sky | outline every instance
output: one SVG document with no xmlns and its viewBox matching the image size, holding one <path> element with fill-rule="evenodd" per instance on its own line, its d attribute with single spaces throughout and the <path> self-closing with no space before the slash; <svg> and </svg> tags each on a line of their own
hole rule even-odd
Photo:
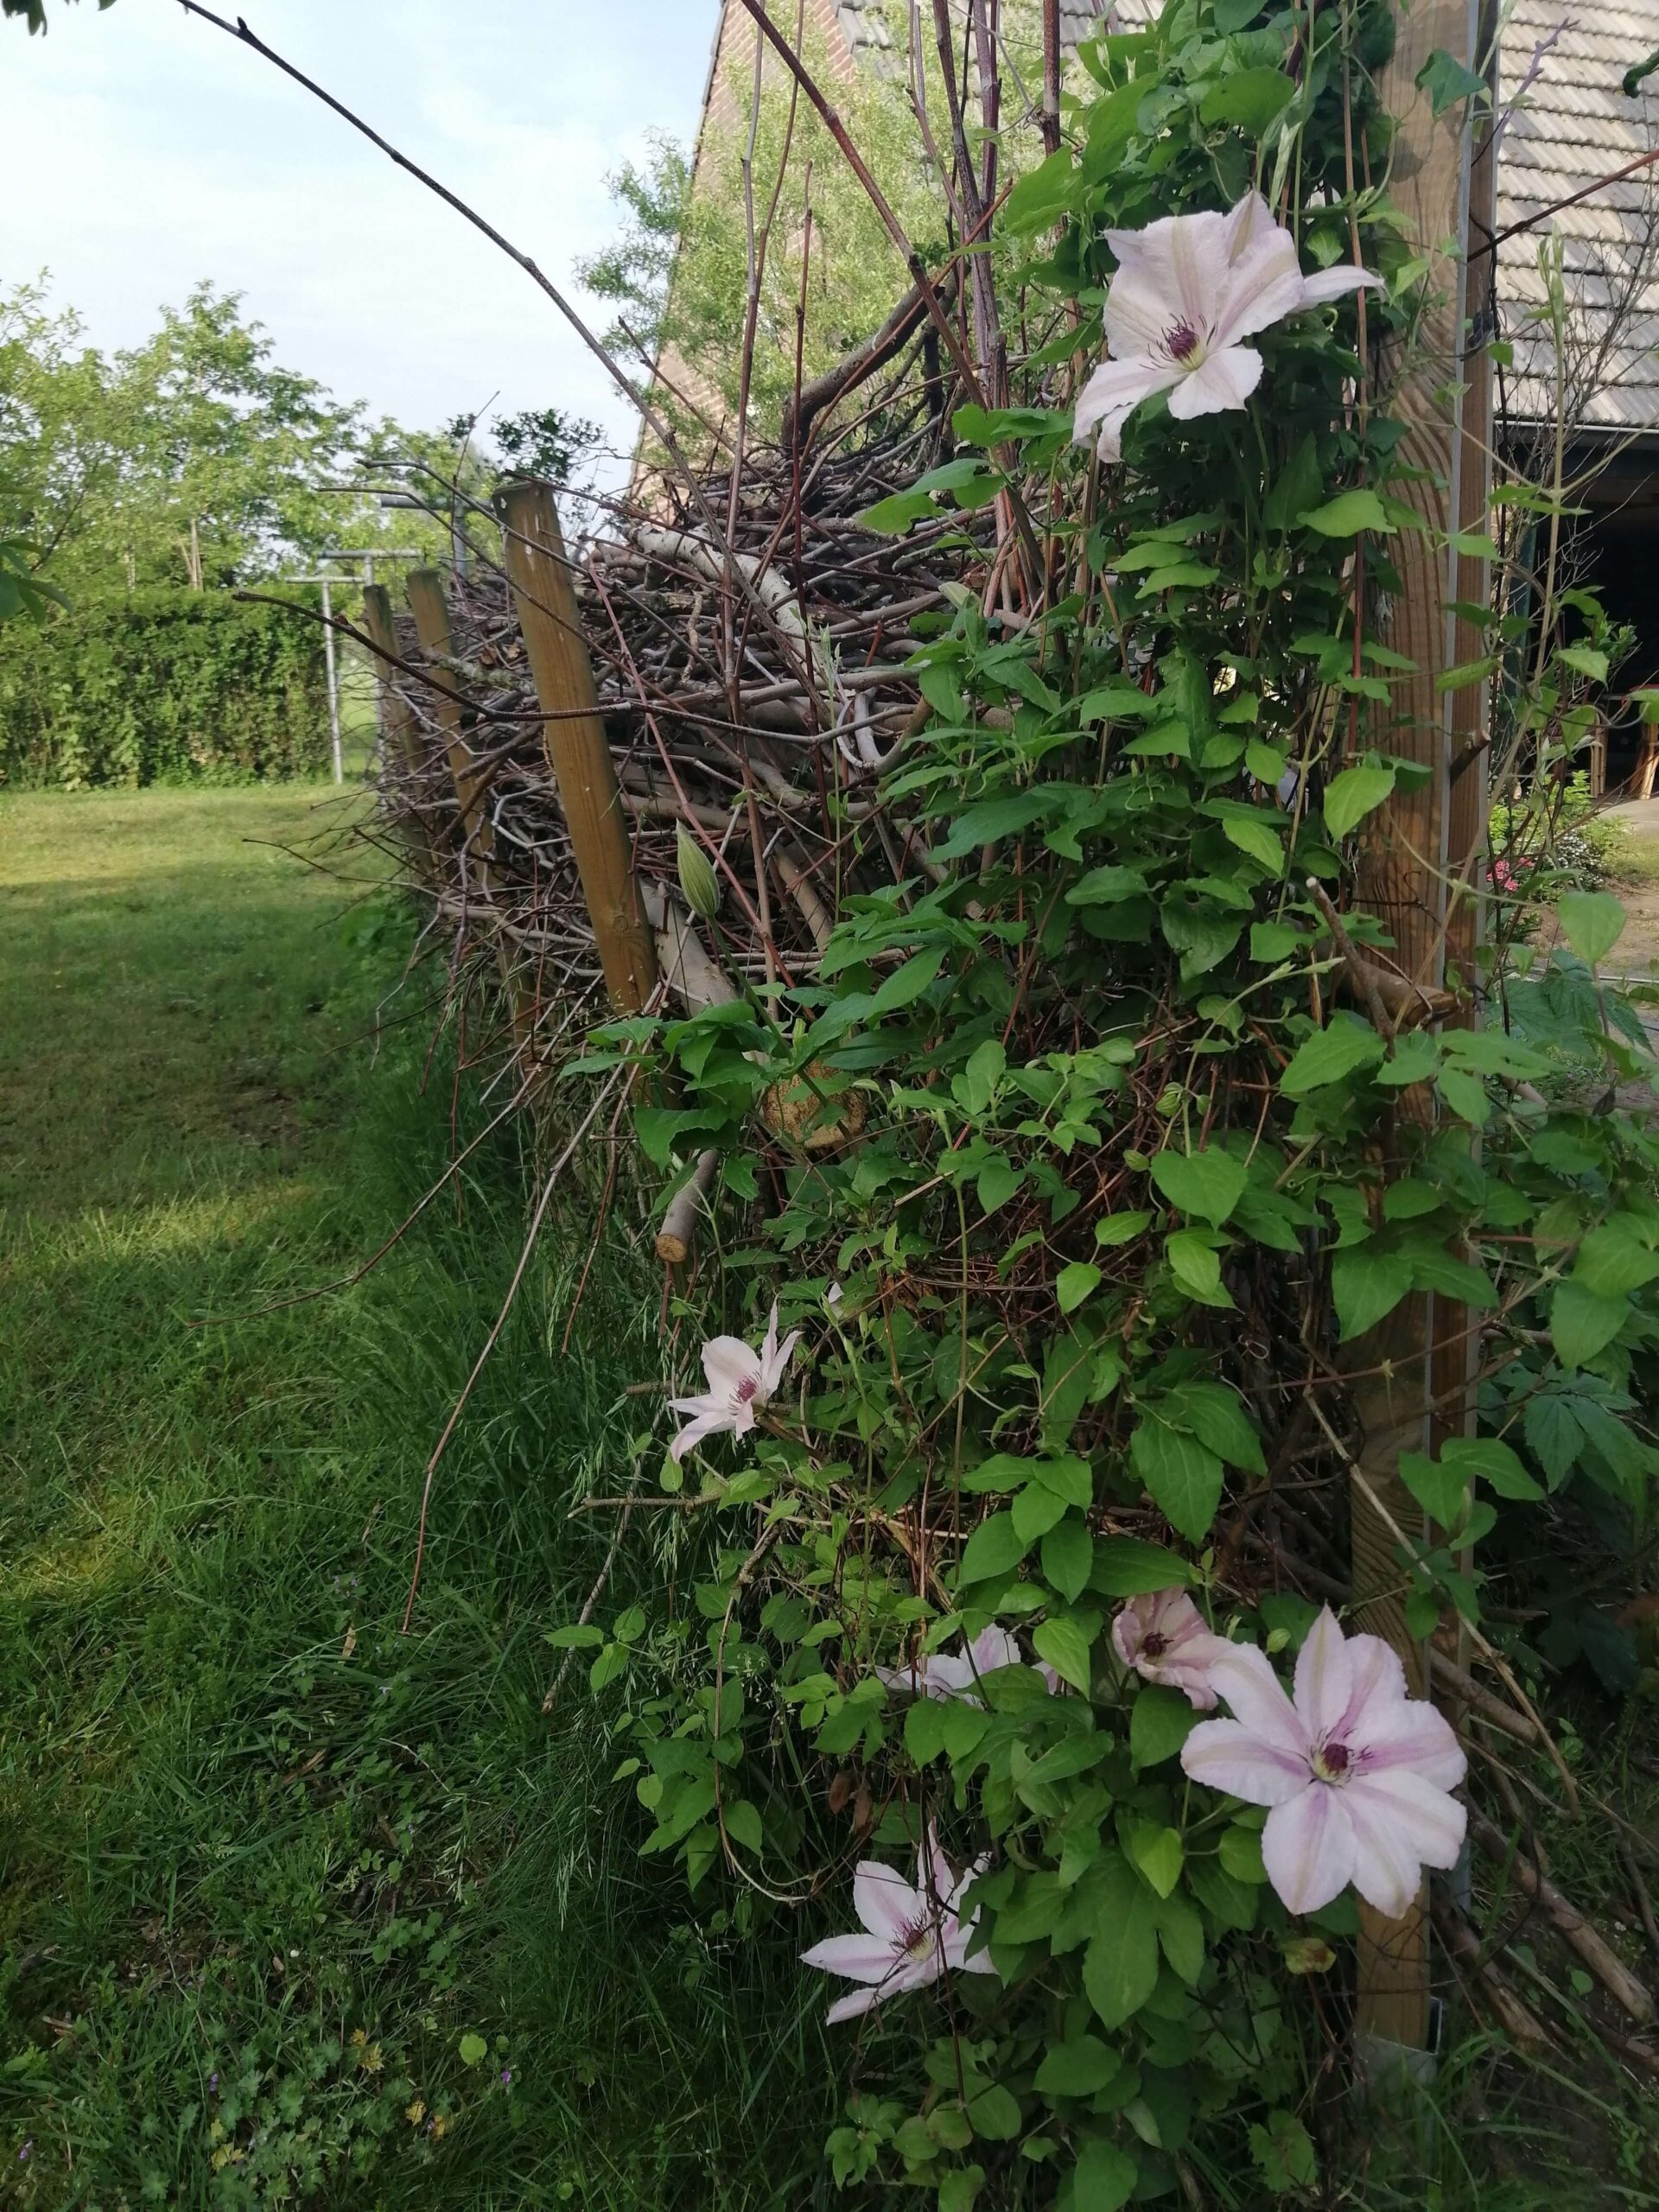
<svg viewBox="0 0 1659 2212">
<path fill-rule="evenodd" d="M 49 0 L 50 30 L 30 39 L 20 22 L 0 22 L 0 139 L 10 181 L 0 199 L 0 283 L 50 272 L 54 304 L 80 312 L 90 343 L 107 349 L 142 340 L 200 279 L 244 295 L 245 311 L 268 327 L 280 363 L 413 427 L 436 428 L 459 414 L 554 405 L 598 420 L 620 447 L 632 444 L 631 410 L 554 307 L 500 251 L 270 63 L 168 0 L 118 0 L 110 10 Z M 691 140 L 703 90 L 719 0 L 224 0 L 264 40 L 490 219 L 603 327 L 607 312 L 574 285 L 573 263 L 610 243 L 620 226 L 605 179 L 626 159 L 641 160 L 652 130 Z"/>
</svg>

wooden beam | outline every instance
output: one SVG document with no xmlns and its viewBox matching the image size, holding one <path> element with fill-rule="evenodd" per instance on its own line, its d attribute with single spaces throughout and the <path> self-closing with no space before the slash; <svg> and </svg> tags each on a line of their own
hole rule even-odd
<svg viewBox="0 0 1659 2212">
<path fill-rule="evenodd" d="M 1478 455 L 1490 436 L 1490 408 L 1466 389 L 1467 237 L 1471 202 L 1471 143 L 1465 109 L 1456 105 L 1438 118 L 1415 79 L 1436 49 L 1478 66 L 1481 0 L 1417 0 L 1410 13 L 1396 13 L 1396 48 L 1378 89 L 1395 122 L 1389 190 L 1412 245 L 1430 258 L 1428 308 L 1410 369 L 1392 404 L 1406 428 L 1400 454 L 1420 475 L 1394 488 L 1420 512 L 1426 529 L 1389 541 L 1402 583 L 1386 621 L 1387 643 L 1415 664 L 1399 683 L 1386 729 L 1372 734 L 1386 750 L 1414 759 L 1430 772 L 1419 791 L 1399 793 L 1373 818 L 1361 858 L 1359 899 L 1392 934 L 1395 960 L 1408 977 L 1433 991 L 1447 981 L 1447 943 L 1456 942 L 1452 977 L 1471 971 L 1478 897 L 1447 900 L 1453 857 L 1466 868 L 1484 829 L 1484 775 L 1452 785 L 1449 772 L 1459 728 L 1471 727 L 1479 702 L 1438 692 L 1436 677 L 1458 658 L 1459 627 L 1452 601 L 1482 595 L 1479 566 L 1444 551 L 1447 532 L 1478 524 L 1465 508 L 1485 486 Z M 1354 1588 L 1360 1625 L 1399 1649 L 1414 1693 L 1427 1694 L 1425 1654 L 1408 1630 L 1393 1524 L 1414 1535 L 1424 1530 L 1424 1515 L 1398 1478 L 1399 1455 L 1430 1444 L 1429 1402 L 1446 1375 L 1467 1375 L 1464 1310 L 1415 1294 L 1356 1348 L 1355 1367 L 1370 1373 L 1354 1394 L 1363 1436 L 1351 1496 Z M 1428 2038 L 1429 1990 L 1426 1885 L 1413 1911 L 1394 1922 L 1361 1905 L 1356 2028 L 1363 2039 L 1421 2050 Z M 1433 1094 L 1421 1086 L 1400 1096 L 1390 1155 L 1434 1113 Z M 1484 355 L 1471 365 L 1482 394 L 1487 374 Z"/>
<path fill-rule="evenodd" d="M 609 995 L 620 1010 L 635 1014 L 645 1007 L 658 986 L 658 965 L 650 931 L 641 912 L 633 876 L 630 841 L 552 494 L 544 485 L 524 482 L 506 486 L 499 496 L 505 561 L 539 701 L 545 716 L 543 747 L 556 782 Z"/>
<path fill-rule="evenodd" d="M 412 780 L 418 780 L 422 766 L 418 728 L 413 710 L 395 680 L 399 651 L 391 601 L 386 587 L 371 582 L 364 588 L 363 627 L 374 651 L 383 753 L 395 759 Z M 410 823 L 406 835 L 412 861 L 429 890 L 435 890 L 440 873 L 435 856 L 429 826 L 418 816 Z"/>
<path fill-rule="evenodd" d="M 433 709 L 443 736 L 464 829 L 465 849 L 476 870 L 476 889 L 488 889 L 488 862 L 493 849 L 493 830 L 484 812 L 484 781 L 465 734 L 466 714 L 452 666 L 454 650 L 449 610 L 442 574 L 433 568 L 412 569 L 407 579 L 407 595 L 423 653 L 435 664 L 441 688 L 434 688 Z"/>
</svg>

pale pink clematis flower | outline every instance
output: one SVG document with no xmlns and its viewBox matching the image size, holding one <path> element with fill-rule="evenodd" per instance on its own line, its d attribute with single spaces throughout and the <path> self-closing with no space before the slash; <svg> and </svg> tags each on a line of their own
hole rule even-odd
<svg viewBox="0 0 1659 2212">
<path fill-rule="evenodd" d="M 1214 1660 L 1230 1647 L 1209 1629 L 1193 1601 L 1178 1586 L 1134 1596 L 1114 1618 L 1111 1639 L 1120 1659 L 1145 1680 L 1179 1689 L 1198 1711 L 1213 1711 L 1217 1700 L 1209 1676 Z"/>
<path fill-rule="evenodd" d="M 1205 213 L 1161 219 L 1138 231 L 1104 233 L 1119 265 L 1109 286 L 1103 317 L 1110 355 L 1090 377 L 1079 397 L 1073 435 L 1085 443 L 1098 426 L 1100 458 L 1120 461 L 1122 428 L 1135 405 L 1159 391 L 1169 391 L 1169 413 L 1179 420 L 1243 406 L 1260 380 L 1264 363 L 1259 353 L 1238 341 L 1294 313 L 1363 287 L 1382 288 L 1379 277 L 1346 264 L 1305 276 L 1291 233 L 1275 222 L 1265 200 L 1253 192 L 1228 213 Z"/>
<path fill-rule="evenodd" d="M 717 1337 L 702 1344 L 702 1357 L 709 1388 L 702 1395 L 670 1401 L 672 1411 L 694 1416 L 670 1443 L 670 1454 L 677 1462 L 707 1436 L 727 1431 L 741 1435 L 753 1428 L 755 1409 L 765 1405 L 779 1388 L 801 1332 L 793 1330 L 779 1346 L 778 1340 L 778 1305 L 773 1301 L 765 1342 L 759 1354 L 741 1339 L 728 1336 Z"/>
<path fill-rule="evenodd" d="M 988 1862 L 981 1859 L 954 1878 L 930 1822 L 913 1887 L 895 1868 L 873 1861 L 862 1862 L 855 1872 L 852 1899 L 863 1932 L 828 1938 L 803 1955 L 803 1962 L 861 1985 L 833 2004 L 825 2018 L 830 2024 L 867 2012 L 885 1998 L 929 1985 L 950 1971 L 990 1973 L 995 1971 L 984 1951 L 969 1959 L 965 1950 L 975 1932 L 976 1916 L 961 1918 L 962 1895 Z"/>
<path fill-rule="evenodd" d="M 887 1687 L 918 1695 L 944 1699 L 958 1698 L 970 1703 L 983 1703 L 976 1693 L 980 1677 L 1002 1668 L 1023 1663 L 1016 1641 L 1008 1631 L 993 1624 L 954 1652 L 945 1651 L 923 1655 L 907 1665 L 895 1669 L 877 1666 L 874 1673 Z"/>
<path fill-rule="evenodd" d="M 1313 1912 L 1332 1902 L 1351 1881 L 1369 1904 L 1390 1918 L 1405 1915 L 1417 1895 L 1423 1866 L 1446 1870 L 1455 1864 L 1464 1840 L 1466 1810 L 1448 1794 L 1464 1781 L 1467 1761 L 1449 1724 L 1428 1702 L 1408 1697 L 1402 1660 L 1381 1638 L 1362 1633 L 1346 1639 L 1328 1606 L 1319 1613 L 1296 1661 L 1294 1704 L 1259 1649 L 1230 1645 L 1212 1664 L 1210 1681 L 1237 1717 L 1200 1723 L 1187 1738 L 1180 1757 L 1188 1777 L 1248 1802 L 1272 1808 L 1262 1837 L 1264 1864 L 1274 1890 L 1292 1912 Z"/>
</svg>

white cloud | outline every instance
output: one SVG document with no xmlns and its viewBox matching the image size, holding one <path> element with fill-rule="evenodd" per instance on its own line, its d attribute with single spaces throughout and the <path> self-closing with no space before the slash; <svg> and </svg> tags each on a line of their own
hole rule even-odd
<svg viewBox="0 0 1659 2212">
<path fill-rule="evenodd" d="M 164 0 L 120 0 L 108 14 L 56 3 L 48 38 L 28 40 L 16 22 L 0 28 L 0 136 L 11 175 L 32 185 L 5 195 L 0 280 L 51 269 L 56 302 L 81 311 L 94 345 L 135 343 L 200 278 L 245 294 L 247 309 L 269 327 L 282 362 L 413 424 L 433 425 L 493 401 L 501 409 L 554 404 L 598 417 L 620 443 L 631 438 L 631 412 L 579 340 L 518 269 L 355 131 L 257 55 Z M 689 139 L 703 86 L 715 0 L 241 0 L 252 29 L 495 224 L 578 301 L 572 265 L 613 236 L 617 219 L 603 180 L 659 128 Z"/>
</svg>

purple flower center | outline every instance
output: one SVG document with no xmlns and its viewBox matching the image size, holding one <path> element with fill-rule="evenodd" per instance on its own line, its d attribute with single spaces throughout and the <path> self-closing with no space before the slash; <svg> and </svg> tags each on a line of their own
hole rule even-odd
<svg viewBox="0 0 1659 2212">
<path fill-rule="evenodd" d="M 1154 1662 L 1161 1658 L 1169 1649 L 1169 1639 L 1160 1631 L 1154 1630 L 1145 1637 L 1141 1649 L 1143 1657 L 1149 1661 Z"/>
<path fill-rule="evenodd" d="M 745 1376 L 735 1384 L 734 1395 L 738 1404 L 747 1404 L 754 1399 L 759 1390 L 759 1380 L 753 1376 Z"/>
<path fill-rule="evenodd" d="M 899 1947 L 904 1954 L 918 1963 L 925 1961 L 934 1953 L 937 1938 L 934 1921 L 930 1915 L 924 1914 L 906 1923 L 899 1932 Z"/>
<path fill-rule="evenodd" d="M 1315 1777 L 1332 1784 L 1342 1784 L 1350 1778 L 1354 1760 L 1348 1746 L 1339 1742 L 1330 1742 L 1320 1746 L 1314 1753 L 1312 1763 Z"/>
<path fill-rule="evenodd" d="M 1199 348 L 1200 340 L 1198 333 L 1188 323 L 1183 321 L 1172 327 L 1165 335 L 1164 345 L 1173 360 L 1185 367 Z"/>
</svg>

